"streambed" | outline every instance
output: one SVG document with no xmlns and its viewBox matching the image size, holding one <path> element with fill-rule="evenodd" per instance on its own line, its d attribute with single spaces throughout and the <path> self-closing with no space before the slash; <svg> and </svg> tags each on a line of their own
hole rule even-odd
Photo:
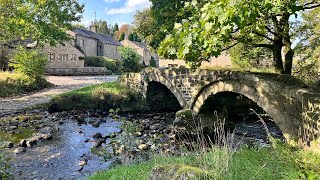
<svg viewBox="0 0 320 180">
<path fill-rule="evenodd" d="M 122 123 L 109 117 L 99 117 L 99 115 L 86 112 L 63 112 L 50 115 L 46 111 L 39 114 L 44 118 L 37 124 L 28 126 L 24 129 L 18 125 L 14 131 L 20 131 L 25 134 L 13 135 L 11 140 L 7 132 L 0 133 L 0 141 L 10 140 L 14 143 L 14 148 L 7 148 L 3 149 L 11 158 L 11 168 L 14 179 L 82 179 L 100 170 L 107 169 L 122 156 L 125 160 L 129 157 L 135 161 L 137 157 L 143 155 L 146 151 L 159 152 L 164 152 L 175 155 L 179 155 L 179 146 L 174 138 L 175 134 L 172 128 L 172 123 L 174 119 L 174 113 L 151 114 L 135 115 L 126 115 L 126 121 L 135 123 L 138 128 L 132 133 L 123 132 Z M 239 121 L 236 125 L 235 134 L 239 137 L 238 140 L 248 143 L 258 142 L 262 144 L 266 144 L 266 136 L 264 127 L 258 123 Z M 16 147 L 18 142 L 23 138 L 27 139 L 44 130 L 51 135 L 52 139 L 40 140 L 32 147 L 27 147 L 25 152 L 16 155 L 13 151 Z M 98 152 L 111 146 L 113 140 L 113 150 L 109 151 L 112 156 L 105 157 L 99 156 L 92 152 L 92 147 L 98 147 Z M 274 135 L 281 137 L 281 133 L 274 123 L 267 123 L 270 132 Z M 122 134 L 126 134 L 125 142 Z M 114 138 L 117 135 L 118 139 Z"/>
</svg>

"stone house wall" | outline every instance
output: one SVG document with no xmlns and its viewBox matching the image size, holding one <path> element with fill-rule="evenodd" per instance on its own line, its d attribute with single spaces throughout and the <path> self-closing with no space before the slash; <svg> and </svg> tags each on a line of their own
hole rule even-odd
<svg viewBox="0 0 320 180">
<path fill-rule="evenodd" d="M 43 49 L 43 50 L 48 56 L 49 63 L 48 63 L 47 67 L 48 69 L 53 68 L 83 68 L 84 66 L 84 54 L 78 49 L 69 42 L 65 42 L 64 44 L 58 44 L 55 46 L 51 46 L 47 43 Z"/>
<path fill-rule="evenodd" d="M 199 67 L 202 69 L 208 69 L 221 68 L 225 68 L 227 69 L 232 67 L 231 57 L 228 55 L 222 54 L 216 58 L 214 57 L 210 58 L 210 61 L 208 62 L 202 62 L 201 66 Z M 160 68 L 173 67 L 177 68 L 181 66 L 189 67 L 184 60 L 179 60 L 159 59 L 159 66 Z"/>
<path fill-rule="evenodd" d="M 98 51 L 97 47 L 98 41 L 95 39 L 78 35 L 76 35 L 76 42 L 77 46 L 79 46 L 83 52 L 84 52 L 86 56 L 97 56 Z"/>
<path fill-rule="evenodd" d="M 103 46 L 103 53 L 102 57 L 103 56 L 110 59 L 120 59 L 120 56 L 118 52 L 118 48 L 117 46 L 106 43 L 104 43 Z"/>
</svg>

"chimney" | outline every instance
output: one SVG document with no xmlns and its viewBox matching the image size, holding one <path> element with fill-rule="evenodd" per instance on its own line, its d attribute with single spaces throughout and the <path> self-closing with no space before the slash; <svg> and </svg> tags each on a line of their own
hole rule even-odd
<svg viewBox="0 0 320 180">
<path fill-rule="evenodd" d="M 90 31 L 95 32 L 93 33 L 97 33 L 97 26 L 95 20 L 94 23 L 93 21 L 89 27 Z"/>
</svg>

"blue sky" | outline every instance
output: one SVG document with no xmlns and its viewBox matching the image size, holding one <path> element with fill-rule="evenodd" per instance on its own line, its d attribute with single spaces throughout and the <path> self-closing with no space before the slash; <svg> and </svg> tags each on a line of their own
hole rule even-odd
<svg viewBox="0 0 320 180">
<path fill-rule="evenodd" d="M 107 21 L 108 24 L 113 24 L 118 23 L 119 25 L 126 24 L 131 24 L 133 20 L 134 15 L 137 10 L 141 10 L 145 8 L 150 7 L 151 3 L 147 0 L 79 0 L 80 3 L 85 4 L 85 11 L 83 15 L 82 23 L 86 26 L 88 26 L 95 18 L 95 13 L 96 11 L 97 20 L 103 20 Z"/>
</svg>

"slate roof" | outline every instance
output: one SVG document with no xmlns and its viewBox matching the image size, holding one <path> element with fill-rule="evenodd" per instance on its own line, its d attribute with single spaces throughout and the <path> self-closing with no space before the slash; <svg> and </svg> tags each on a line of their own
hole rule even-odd
<svg viewBox="0 0 320 180">
<path fill-rule="evenodd" d="M 146 50 L 149 50 L 145 44 L 135 41 L 131 41 L 131 42 L 140 47 Z"/>
<path fill-rule="evenodd" d="M 74 32 L 78 35 L 80 35 L 86 37 L 95 39 L 104 43 L 120 46 L 121 46 L 121 43 L 119 42 L 109 35 L 99 33 L 95 33 L 92 31 L 87 30 L 79 28 L 75 28 L 77 29 L 74 29 Z"/>
</svg>

